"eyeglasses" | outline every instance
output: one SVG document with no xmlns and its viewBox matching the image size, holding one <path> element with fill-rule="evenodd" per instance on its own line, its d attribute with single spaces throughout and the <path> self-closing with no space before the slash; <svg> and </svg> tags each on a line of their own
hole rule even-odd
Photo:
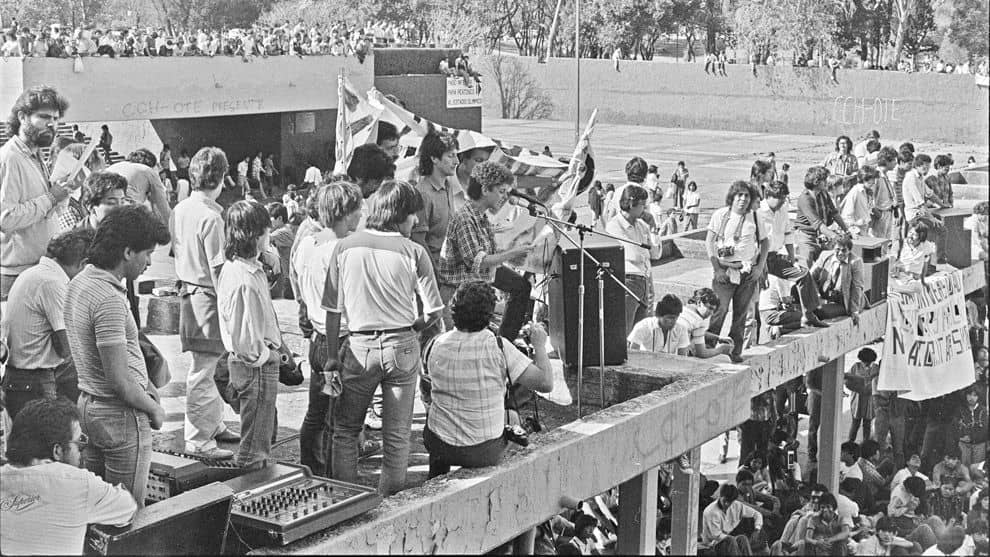
<svg viewBox="0 0 990 557">
<path fill-rule="evenodd" d="M 69 441 L 70 444 L 76 444 L 79 450 L 81 451 L 87 447 L 89 443 L 89 437 L 84 433 L 80 433 L 79 439 Z"/>
</svg>

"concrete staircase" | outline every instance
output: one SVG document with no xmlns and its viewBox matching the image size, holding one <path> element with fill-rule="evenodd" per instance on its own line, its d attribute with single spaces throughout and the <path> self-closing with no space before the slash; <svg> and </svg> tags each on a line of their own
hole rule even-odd
<svg viewBox="0 0 990 557">
<path fill-rule="evenodd" d="M 59 136 L 73 138 L 72 124 L 68 123 L 60 123 L 56 133 Z M 113 163 L 119 162 L 125 160 L 125 156 L 111 149 L 109 156 L 109 160 Z M 0 145 L 5 144 L 10 138 L 6 126 L 0 130 Z M 50 162 L 51 148 L 43 148 L 41 151 L 43 159 Z M 97 151 L 104 160 L 108 160 L 106 154 L 102 148 L 97 147 Z M 87 143 L 92 139 L 90 136 L 84 136 L 84 142 Z"/>
</svg>

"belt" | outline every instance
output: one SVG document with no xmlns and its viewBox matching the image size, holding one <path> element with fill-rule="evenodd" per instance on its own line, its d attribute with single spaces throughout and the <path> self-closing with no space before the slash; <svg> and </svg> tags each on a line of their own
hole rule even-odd
<svg viewBox="0 0 990 557">
<path fill-rule="evenodd" d="M 376 330 L 358 331 L 351 331 L 350 333 L 353 335 L 372 336 L 376 336 L 386 334 L 398 333 L 403 332 L 412 332 L 413 330 L 412 326 L 405 326 L 407 327 L 402 327 L 387 329 Z"/>
<path fill-rule="evenodd" d="M 81 395 L 86 397 L 90 400 L 94 402 L 98 402 L 115 406 L 120 406 L 124 407 L 131 408 L 127 403 L 117 398 L 104 397 L 93 395 L 82 390 Z"/>
<path fill-rule="evenodd" d="M 6 365 L 6 375 L 12 375 L 37 376 L 43 374 L 52 374 L 53 377 L 57 368 L 40 368 L 30 369 L 18 368 L 11 365 Z"/>
</svg>

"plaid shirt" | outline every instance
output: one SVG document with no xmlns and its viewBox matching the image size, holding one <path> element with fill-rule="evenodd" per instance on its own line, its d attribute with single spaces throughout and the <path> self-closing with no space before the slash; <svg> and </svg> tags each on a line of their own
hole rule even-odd
<svg viewBox="0 0 990 557">
<path fill-rule="evenodd" d="M 455 212 L 448 225 L 445 238 L 441 248 L 438 274 L 441 284 L 455 285 L 468 281 L 476 280 L 489 281 L 493 280 L 494 268 L 482 270 L 481 263 L 485 256 L 495 253 L 495 240 L 494 231 L 484 211 L 478 208 L 471 203 L 467 203 Z"/>
<path fill-rule="evenodd" d="M 851 153 L 843 155 L 836 151 L 827 156 L 822 165 L 832 174 L 842 176 L 850 176 L 856 174 L 859 168 L 859 163 L 857 158 Z"/>
</svg>

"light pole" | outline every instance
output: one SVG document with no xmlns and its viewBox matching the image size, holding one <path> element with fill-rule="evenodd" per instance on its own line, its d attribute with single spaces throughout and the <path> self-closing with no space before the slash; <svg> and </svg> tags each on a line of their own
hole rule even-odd
<svg viewBox="0 0 990 557">
<path fill-rule="evenodd" d="M 575 124 L 575 143 L 580 140 L 580 84 L 581 80 L 580 75 L 580 33 L 581 11 L 581 0 L 575 0 L 575 48 L 576 70 L 576 101 Z"/>
</svg>

